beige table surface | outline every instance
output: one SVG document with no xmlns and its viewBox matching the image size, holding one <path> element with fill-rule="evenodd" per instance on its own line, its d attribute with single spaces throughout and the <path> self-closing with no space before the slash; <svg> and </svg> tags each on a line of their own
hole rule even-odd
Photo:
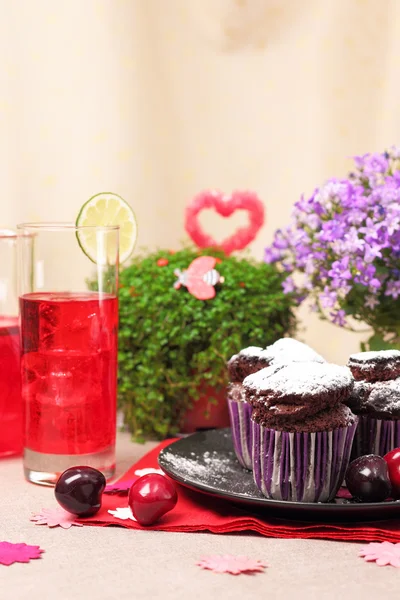
<svg viewBox="0 0 400 600">
<path fill-rule="evenodd" d="M 22 476 L 21 459 L 0 460 L 0 540 L 40 545 L 45 551 L 42 559 L 7 567 L 0 565 L 0 600 L 48 600 L 52 599 L 73 600 L 132 600 L 160 598 L 168 599 L 236 599 L 245 600 L 252 597 L 291 600 L 333 599 L 337 600 L 352 599 L 400 598 L 400 569 L 364 563 L 357 555 L 361 544 L 325 541 L 269 539 L 250 534 L 232 535 L 195 534 L 133 531 L 115 527 L 74 527 L 68 530 L 35 525 L 28 520 L 32 512 L 54 504 L 53 490 L 26 483 Z M 266 561 L 271 565 L 264 574 L 236 576 L 217 574 L 199 569 L 194 563 L 203 555 L 224 553 L 241 554 Z M 155 444 L 138 445 L 131 443 L 128 434 L 119 434 L 117 449 L 118 474 L 121 474 Z"/>
</svg>

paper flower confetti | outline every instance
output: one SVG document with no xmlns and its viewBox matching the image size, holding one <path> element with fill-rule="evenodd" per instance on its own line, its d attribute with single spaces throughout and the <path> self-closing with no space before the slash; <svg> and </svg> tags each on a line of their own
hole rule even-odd
<svg viewBox="0 0 400 600">
<path fill-rule="evenodd" d="M 165 475 L 163 471 L 161 469 L 153 468 L 142 468 L 144 469 L 139 469 L 135 471 L 135 475 L 136 475 L 139 477 L 149 474 L 156 474 Z"/>
<path fill-rule="evenodd" d="M 127 495 L 131 486 L 136 479 L 130 479 L 132 480 L 128 480 L 121 482 L 117 482 L 113 484 L 107 484 L 104 490 L 104 493 L 112 495 Z"/>
<path fill-rule="evenodd" d="M 70 513 L 59 507 L 52 509 L 43 509 L 38 513 L 33 515 L 30 520 L 34 522 L 37 525 L 46 525 L 51 528 L 59 526 L 64 529 L 69 529 L 72 525 L 81 527 L 83 525 L 75 521 L 76 517 Z"/>
<path fill-rule="evenodd" d="M 106 485 L 104 493 L 112 495 L 119 495 L 123 496 L 128 494 L 131 486 L 137 479 L 137 478 L 150 473 L 155 473 L 159 474 L 164 475 L 164 473 L 161 469 L 153 468 L 142 468 L 144 469 L 139 469 L 134 472 L 135 478 L 133 479 Z"/>
<path fill-rule="evenodd" d="M 222 555 L 215 555 L 213 556 L 203 557 L 196 565 L 204 569 L 211 570 L 217 573 L 227 573 L 235 575 L 246 573 L 248 574 L 256 572 L 263 572 L 268 565 L 267 563 L 257 560 L 250 559 L 244 556 Z"/>
<path fill-rule="evenodd" d="M 370 562 L 375 561 L 378 566 L 391 566 L 400 568 L 400 543 L 380 542 L 382 543 L 371 543 L 361 549 L 359 556 L 364 558 L 365 561 Z"/>
<path fill-rule="evenodd" d="M 36 559 L 41 558 L 41 553 L 45 552 L 38 546 L 33 546 L 22 543 L 13 543 L 2 541 L 4 542 L 0 542 L 0 564 L 8 566 L 16 562 L 23 563 L 28 563 L 32 559 Z"/>
<path fill-rule="evenodd" d="M 136 521 L 136 520 L 133 515 L 131 510 L 130 507 L 120 507 L 113 510 L 108 510 L 108 514 L 109 513 L 116 518 L 122 520 L 129 520 Z"/>
</svg>

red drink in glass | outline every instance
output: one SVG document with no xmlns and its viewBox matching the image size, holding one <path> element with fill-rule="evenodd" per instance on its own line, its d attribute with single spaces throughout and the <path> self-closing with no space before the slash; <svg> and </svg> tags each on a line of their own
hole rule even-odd
<svg viewBox="0 0 400 600">
<path fill-rule="evenodd" d="M 40 453 L 51 455 L 62 455 L 71 464 L 76 464 L 78 454 L 80 463 L 92 455 L 108 457 L 113 456 L 116 431 L 116 388 L 118 301 L 114 294 L 54 292 L 25 293 L 20 299 L 22 346 L 21 368 L 22 372 L 22 392 L 25 410 L 25 455 Z"/>
<path fill-rule="evenodd" d="M 0 316 L 0 456 L 5 456 L 22 453 L 22 411 L 20 365 L 20 348 L 18 318 L 14 317 Z"/>
</svg>

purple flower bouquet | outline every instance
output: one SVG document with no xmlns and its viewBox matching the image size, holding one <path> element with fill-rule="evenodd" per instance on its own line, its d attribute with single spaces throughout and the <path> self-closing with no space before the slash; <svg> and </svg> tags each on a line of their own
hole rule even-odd
<svg viewBox="0 0 400 600">
<path fill-rule="evenodd" d="M 288 275 L 284 282 L 284 292 L 297 295 L 299 303 L 307 297 L 312 299 L 314 308 L 322 318 L 328 319 L 339 326 L 351 328 L 348 317 L 367 324 L 374 334 L 362 348 L 372 350 L 400 346 L 400 147 L 394 147 L 381 154 L 367 154 L 356 158 L 354 171 L 345 179 L 330 179 L 307 199 L 302 197 L 295 205 L 291 224 L 286 229 L 276 231 L 272 245 L 265 250 L 265 261 L 271 263 L 279 263 Z"/>
</svg>

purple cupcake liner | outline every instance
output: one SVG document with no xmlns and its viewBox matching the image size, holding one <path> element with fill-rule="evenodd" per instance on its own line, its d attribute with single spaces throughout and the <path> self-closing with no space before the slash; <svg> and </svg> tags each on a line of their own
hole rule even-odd
<svg viewBox="0 0 400 600">
<path fill-rule="evenodd" d="M 351 450 L 357 422 L 350 426 L 329 432 L 303 433 L 289 433 L 266 428 L 252 421 L 253 457 L 253 474 L 255 483 L 259 490 L 268 498 L 278 500 L 305 502 L 328 502 L 334 498 L 343 481 L 350 457 Z"/>
<path fill-rule="evenodd" d="M 228 404 L 231 426 L 233 443 L 236 456 L 241 465 L 248 470 L 252 470 L 252 435 L 251 420 L 252 406 L 245 402 L 239 402 L 228 399 Z"/>
<path fill-rule="evenodd" d="M 352 460 L 360 456 L 367 454 L 376 454 L 382 456 L 395 448 L 400 447 L 400 421 L 396 420 L 383 420 L 377 419 L 368 415 L 360 415 L 358 427 L 355 436 L 351 456 Z"/>
</svg>

